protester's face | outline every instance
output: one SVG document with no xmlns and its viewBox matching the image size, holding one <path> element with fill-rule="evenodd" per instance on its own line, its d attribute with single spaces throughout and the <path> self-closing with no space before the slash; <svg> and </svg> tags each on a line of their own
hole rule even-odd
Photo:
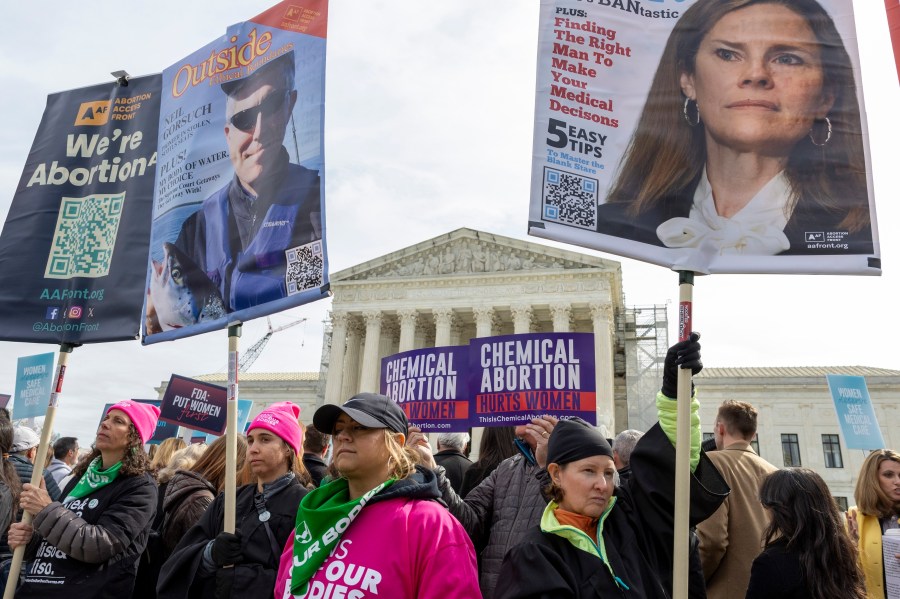
<svg viewBox="0 0 900 599">
<path fill-rule="evenodd" d="M 785 7 L 772 4 L 758 4 L 728 13 L 717 22 L 701 41 L 696 58 L 694 73 L 682 73 L 681 82 L 685 95 L 696 101 L 705 128 L 708 146 L 718 145 L 735 151 L 756 153 L 777 157 L 786 156 L 797 142 L 809 133 L 815 118 L 825 118 L 833 102 L 833 96 L 824 90 L 824 75 L 819 45 L 813 32 L 803 16 Z"/>
<path fill-rule="evenodd" d="M 128 446 L 131 421 L 128 415 L 123 411 L 116 409 L 109 411 L 101 423 L 97 433 L 95 444 L 96 449 L 103 451 L 124 451 Z"/>
<path fill-rule="evenodd" d="M 261 76 L 255 87 L 245 90 L 231 100 L 231 117 L 226 124 L 225 133 L 231 160 L 235 173 L 246 189 L 254 191 L 255 182 L 266 174 L 276 162 L 281 150 L 287 123 L 296 100 L 296 90 L 286 90 L 284 78 L 279 72 L 269 72 Z"/>
<path fill-rule="evenodd" d="M 288 471 L 288 459 L 286 446 L 280 437 L 264 429 L 257 428 L 250 431 L 247 436 L 248 445 L 246 459 L 253 474 L 262 482 L 270 482 Z"/>
<path fill-rule="evenodd" d="M 335 424 L 333 432 L 333 462 L 340 473 L 347 478 L 362 477 L 369 476 L 385 468 L 390 457 L 384 437 L 384 428 L 368 428 L 358 423 L 345 414 L 341 414 Z"/>
<path fill-rule="evenodd" d="M 570 463 L 563 468 L 558 466 L 550 472 L 554 481 L 563 491 L 564 496 L 559 506 L 565 510 L 593 518 L 598 518 L 607 507 L 614 490 L 614 476 L 616 471 L 613 459 L 607 456 L 593 456 Z"/>
<path fill-rule="evenodd" d="M 878 478 L 881 489 L 893 502 L 900 502 L 900 463 L 890 460 L 885 460 L 879 465 L 878 474 Z"/>
</svg>

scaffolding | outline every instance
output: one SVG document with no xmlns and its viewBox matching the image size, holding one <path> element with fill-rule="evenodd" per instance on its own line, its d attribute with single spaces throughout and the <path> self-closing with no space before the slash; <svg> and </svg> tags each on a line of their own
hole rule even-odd
<svg viewBox="0 0 900 599">
<path fill-rule="evenodd" d="M 668 321 L 666 304 L 649 306 L 626 308 L 618 323 L 619 337 L 624 343 L 626 400 L 627 404 L 628 428 L 646 431 L 658 420 L 655 400 L 662 378 L 664 361 L 668 346 Z"/>
</svg>

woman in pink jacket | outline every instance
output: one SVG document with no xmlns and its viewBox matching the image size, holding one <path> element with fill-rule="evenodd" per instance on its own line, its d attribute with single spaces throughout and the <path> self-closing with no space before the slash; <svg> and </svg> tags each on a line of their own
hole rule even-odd
<svg viewBox="0 0 900 599">
<path fill-rule="evenodd" d="M 480 598 L 475 555 L 471 541 L 462 527 L 437 500 L 441 495 L 433 472 L 415 466 L 413 450 L 403 448 L 409 425 L 403 411 L 386 396 L 362 392 L 341 405 L 325 405 L 317 410 L 312 421 L 318 430 L 333 434 L 334 463 L 341 477 L 309 493 L 300 503 L 293 537 L 289 539 L 282 556 L 275 589 L 275 598 L 332 599 L 338 597 L 345 599 L 467 599 Z"/>
</svg>

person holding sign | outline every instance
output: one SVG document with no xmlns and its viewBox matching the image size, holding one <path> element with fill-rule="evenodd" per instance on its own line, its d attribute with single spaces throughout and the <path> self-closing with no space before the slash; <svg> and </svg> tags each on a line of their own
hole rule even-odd
<svg viewBox="0 0 900 599">
<path fill-rule="evenodd" d="M 23 584 L 16 594 L 18 598 L 119 598 L 131 596 L 135 580 L 137 562 L 145 548 L 156 509 L 157 489 L 150 472 L 149 459 L 142 446 L 153 435 L 160 410 L 154 406 L 125 399 L 110 407 L 99 427 L 92 450 L 73 470 L 73 477 L 63 490 L 61 503 L 52 501 L 44 488 L 25 484 L 20 499 L 21 507 L 34 515 L 33 524 L 13 523 L 9 532 L 9 545 L 14 548 L 26 544 L 27 569 L 23 569 Z"/>
<path fill-rule="evenodd" d="M 237 488 L 235 505 L 237 528 L 233 534 L 224 531 L 224 494 L 219 494 L 195 526 L 188 530 L 162 568 L 157 589 L 158 599 L 213 598 L 268 599 L 272 597 L 279 557 L 285 541 L 290 539 L 297 506 L 307 491 L 308 475 L 302 463 L 302 431 L 299 423 L 300 407 L 290 402 L 280 402 L 271 405 L 260 413 L 249 426 L 245 469 L 255 481 Z"/>
<path fill-rule="evenodd" d="M 641 437 L 630 456 L 632 474 L 627 487 L 614 487 L 616 469 L 611 447 L 599 430 L 583 421 L 565 420 L 558 423 L 550 436 L 547 451 L 550 502 L 545 508 L 539 526 L 534 527 L 504 556 L 494 599 L 567 599 L 621 596 L 666 599 L 670 597 L 672 584 L 673 515 L 675 496 L 675 441 L 677 372 L 679 367 L 697 373 L 702 369 L 697 334 L 671 347 L 666 356 L 662 388 L 656 399 L 660 421 Z M 692 526 L 712 514 L 730 491 L 718 471 L 700 450 L 699 403 L 691 400 L 691 458 L 690 517 Z"/>
<path fill-rule="evenodd" d="M 873 252 L 859 106 L 851 61 L 830 15 L 814 0 L 698 0 L 680 17 L 667 42 L 640 119 L 606 203 L 600 207 L 599 232 L 660 246 L 702 249 L 712 253 L 759 255 L 794 254 L 864 254 Z"/>
<path fill-rule="evenodd" d="M 334 448 L 334 463 L 341 477 L 310 492 L 301 502 L 297 512 L 295 533 L 285 546 L 279 570 L 275 596 L 312 598 L 469 599 L 480 597 L 474 550 L 463 528 L 436 499 L 441 496 L 433 472 L 416 466 L 417 453 L 404 445 L 409 425 L 404 411 L 387 396 L 362 392 L 341 405 L 324 405 L 317 410 L 312 421 L 319 431 L 332 433 Z"/>
<path fill-rule="evenodd" d="M 855 548 L 845 529 L 841 514 L 826 484 L 816 472 L 804 468 L 787 468 L 770 473 L 761 485 L 759 497 L 770 518 L 770 522 L 763 535 L 764 550 L 753 562 L 746 599 L 866 599 L 866 590 Z"/>
<path fill-rule="evenodd" d="M 869 599 L 885 599 L 885 568 L 882 543 L 883 537 L 888 530 L 900 528 L 898 521 L 900 517 L 900 453 L 889 449 L 882 449 L 871 452 L 864 461 L 857 482 L 854 495 L 857 505 L 847 511 L 847 521 L 852 538 L 857 541 Z M 900 562 L 900 554 L 895 556 Z"/>
</svg>

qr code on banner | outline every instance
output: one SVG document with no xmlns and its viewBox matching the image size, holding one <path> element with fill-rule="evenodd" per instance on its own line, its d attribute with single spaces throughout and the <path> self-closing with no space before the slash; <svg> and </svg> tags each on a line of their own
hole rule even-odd
<svg viewBox="0 0 900 599">
<path fill-rule="evenodd" d="M 79 198 L 63 197 L 45 271 L 45 278 L 66 279 L 77 277 L 97 278 L 108 275 L 120 221 L 124 205 L 125 193 L 112 195 L 106 194 L 97 194 Z"/>
<path fill-rule="evenodd" d="M 542 211 L 544 220 L 552 221 L 564 224 L 593 230 L 597 230 L 598 180 L 545 167 L 542 197 Z"/>
<path fill-rule="evenodd" d="M 324 262 L 322 240 L 311 242 L 311 243 L 286 250 L 286 257 L 287 265 L 285 277 L 285 281 L 288 295 L 296 294 L 308 289 L 322 286 L 324 282 Z"/>
</svg>

